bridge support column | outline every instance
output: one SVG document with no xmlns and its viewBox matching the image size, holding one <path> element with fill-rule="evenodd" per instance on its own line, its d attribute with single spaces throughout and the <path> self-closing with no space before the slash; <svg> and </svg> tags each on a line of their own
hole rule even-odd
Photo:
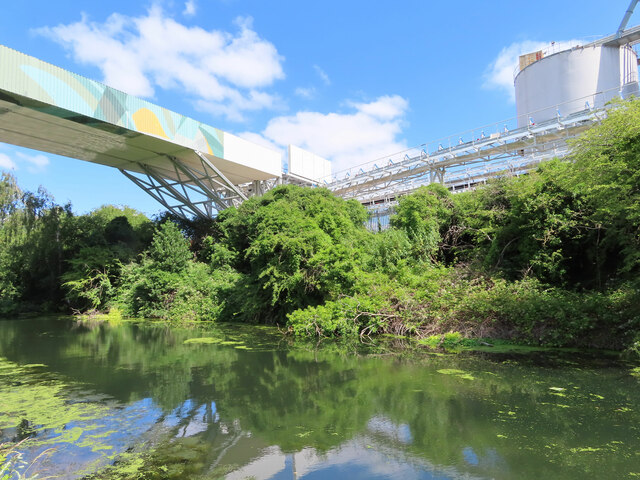
<svg viewBox="0 0 640 480">
<path fill-rule="evenodd" d="M 444 184 L 444 181 L 445 167 L 438 167 L 440 168 L 431 169 L 429 172 L 429 177 L 430 183 L 434 183 L 437 182 L 443 184 Z"/>
</svg>

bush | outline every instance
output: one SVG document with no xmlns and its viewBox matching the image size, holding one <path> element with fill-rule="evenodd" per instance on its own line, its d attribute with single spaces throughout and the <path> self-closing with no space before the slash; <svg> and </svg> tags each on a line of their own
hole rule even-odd
<svg viewBox="0 0 640 480">
<path fill-rule="evenodd" d="M 308 189 L 292 186 L 283 186 L 270 191 L 262 197 L 249 199 L 237 209 L 222 211 L 215 226 L 216 233 L 209 243 L 209 256 L 214 267 L 227 265 L 242 275 L 238 285 L 239 293 L 224 307 L 223 318 L 240 321 L 284 322 L 287 314 L 301 308 L 320 305 L 328 300 L 351 294 L 362 269 L 366 242 L 372 235 L 363 228 L 366 215 L 363 207 L 354 202 L 340 199 L 323 189 Z"/>
<path fill-rule="evenodd" d="M 322 305 L 297 310 L 289 314 L 287 324 L 291 332 L 296 335 L 311 336 L 342 336 L 365 335 L 381 333 L 387 330 L 387 324 L 388 316 L 382 312 L 389 308 L 389 303 L 379 296 L 363 295 L 356 295 L 352 297 L 344 297 L 326 302 Z"/>
</svg>

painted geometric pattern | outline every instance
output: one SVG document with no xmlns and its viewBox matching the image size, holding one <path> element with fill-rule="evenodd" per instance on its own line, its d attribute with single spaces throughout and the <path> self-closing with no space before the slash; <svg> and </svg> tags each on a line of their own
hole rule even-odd
<svg viewBox="0 0 640 480">
<path fill-rule="evenodd" d="M 4 46 L 0 45 L 0 95 L 26 107 L 42 110 L 59 117 L 87 124 L 91 124 L 91 119 L 101 122 L 106 122 L 124 129 L 159 137 L 189 148 L 208 153 L 224 159 L 223 132 L 220 130 L 105 85 L 65 70 Z"/>
</svg>

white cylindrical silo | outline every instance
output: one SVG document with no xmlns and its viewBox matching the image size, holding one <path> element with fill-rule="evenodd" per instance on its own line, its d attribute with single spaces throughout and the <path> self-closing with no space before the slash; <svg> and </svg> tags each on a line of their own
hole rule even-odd
<svg viewBox="0 0 640 480">
<path fill-rule="evenodd" d="M 546 56 L 538 52 L 538 59 L 521 69 L 515 78 L 516 103 L 519 127 L 525 126 L 531 122 L 538 123 L 554 118 L 559 114 L 564 117 L 586 108 L 599 108 L 615 97 L 638 91 L 638 66 L 636 53 L 628 46 L 587 45 L 583 47 L 576 47 Z"/>
</svg>

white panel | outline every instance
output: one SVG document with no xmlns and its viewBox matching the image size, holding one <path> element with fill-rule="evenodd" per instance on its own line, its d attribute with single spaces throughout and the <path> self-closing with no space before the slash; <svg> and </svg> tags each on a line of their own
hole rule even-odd
<svg viewBox="0 0 640 480">
<path fill-rule="evenodd" d="M 315 154 L 300 148 L 293 145 L 289 145 L 289 173 L 316 181 L 330 180 L 331 174 L 331 162 Z"/>
<path fill-rule="evenodd" d="M 257 170 L 267 173 L 272 177 L 280 177 L 282 168 L 281 165 L 281 153 L 243 139 L 234 135 L 224 132 L 223 138 L 224 154 L 226 160 Z"/>
</svg>

